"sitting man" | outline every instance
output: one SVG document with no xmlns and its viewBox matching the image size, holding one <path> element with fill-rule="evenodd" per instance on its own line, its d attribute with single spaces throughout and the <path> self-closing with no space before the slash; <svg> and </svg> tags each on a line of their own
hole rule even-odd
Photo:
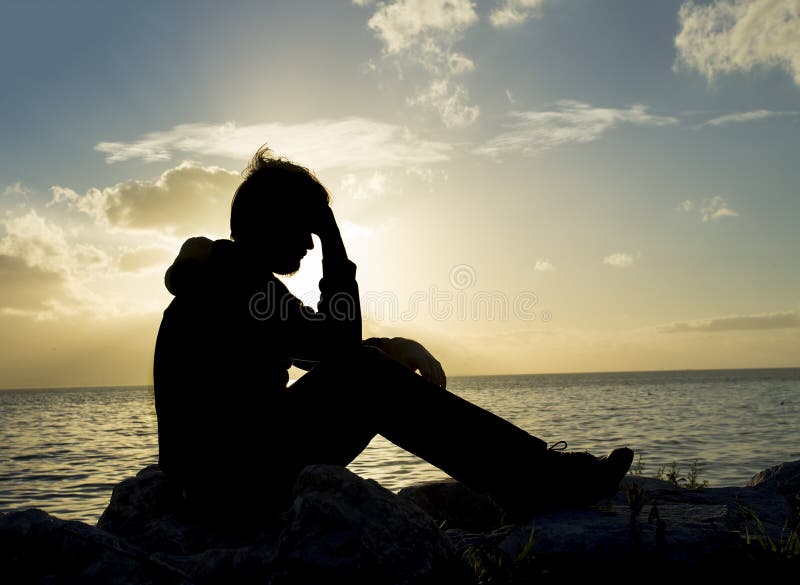
<svg viewBox="0 0 800 585">
<path fill-rule="evenodd" d="M 321 463 L 347 466 L 377 434 L 419 456 L 475 490 L 490 495 L 507 513 L 519 516 L 553 505 L 585 505 L 614 494 L 632 462 L 632 450 L 620 447 L 604 457 L 550 450 L 544 441 L 447 391 L 441 365 L 420 343 L 404 338 L 373 338 L 362 342 L 360 305 L 354 263 L 349 260 L 331 208 L 327 191 L 307 169 L 275 157 L 264 147 L 253 158 L 231 203 L 231 240 L 188 239 L 166 275 L 166 286 L 175 297 L 164 313 L 155 348 L 154 386 L 159 438 L 159 462 L 165 474 L 183 488 L 187 498 L 204 506 L 265 502 L 274 510 L 287 508 L 295 478 L 305 465 Z M 301 304 L 275 275 L 296 273 L 305 254 L 313 246 L 312 233 L 320 238 L 324 266 L 317 312 Z M 293 364 L 310 371 L 288 388 L 288 368 Z"/>
</svg>

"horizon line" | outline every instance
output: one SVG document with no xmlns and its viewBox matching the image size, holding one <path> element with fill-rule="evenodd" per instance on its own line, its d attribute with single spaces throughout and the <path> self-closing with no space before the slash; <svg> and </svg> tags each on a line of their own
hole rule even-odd
<svg viewBox="0 0 800 585">
<path fill-rule="evenodd" d="M 564 372 L 508 373 L 510 374 L 458 374 L 448 375 L 448 379 L 461 378 L 492 377 L 538 376 L 579 375 L 608 374 L 670 373 L 693 372 L 751 371 L 766 370 L 800 370 L 800 365 L 794 366 L 745 367 L 731 368 L 695 368 L 643 370 L 595 370 Z M 126 384 L 106 385 L 102 384 L 86 385 L 52 386 L 28 386 L 0 387 L 0 392 L 11 391 L 50 390 L 100 389 L 135 388 L 153 388 L 153 383 L 146 384 Z M 291 382 L 297 380 L 290 378 Z"/>
</svg>

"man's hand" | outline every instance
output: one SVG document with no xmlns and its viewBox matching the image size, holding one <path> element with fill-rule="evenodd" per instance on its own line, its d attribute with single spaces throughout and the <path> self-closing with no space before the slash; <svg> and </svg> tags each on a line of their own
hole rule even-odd
<svg viewBox="0 0 800 585">
<path fill-rule="evenodd" d="M 427 380 L 444 388 L 446 387 L 446 376 L 440 362 L 423 346 L 419 343 L 410 339 L 397 337 L 386 340 L 382 345 L 383 351 L 413 371 L 419 371 L 420 375 Z"/>
<path fill-rule="evenodd" d="M 310 222 L 310 231 L 319 237 L 321 244 L 323 256 L 323 260 L 333 263 L 348 259 L 341 235 L 332 210 L 327 204 L 314 210 L 309 218 Z"/>
<path fill-rule="evenodd" d="M 310 231 L 320 237 L 321 240 L 332 233 L 338 232 L 338 228 L 331 206 L 325 205 L 314 210 L 310 218 Z"/>
</svg>

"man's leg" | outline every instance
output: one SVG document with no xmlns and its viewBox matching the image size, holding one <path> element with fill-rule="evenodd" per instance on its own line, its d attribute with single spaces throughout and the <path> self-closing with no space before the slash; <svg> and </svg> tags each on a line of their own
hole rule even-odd
<svg viewBox="0 0 800 585">
<path fill-rule="evenodd" d="M 506 492 L 532 489 L 547 450 L 546 443 L 503 419 L 425 380 L 377 349 L 366 347 L 350 358 L 336 363 L 322 363 L 287 389 L 285 435 L 299 466 L 311 463 L 328 463 L 348 465 L 377 433 L 404 449 L 422 458 L 474 489 L 502 497 Z"/>
<path fill-rule="evenodd" d="M 404 449 L 424 459 L 475 490 L 490 494 L 509 514 L 523 515 L 549 505 L 585 505 L 614 494 L 632 462 L 633 452 L 625 447 L 599 459 L 587 453 L 564 453 L 548 450 L 546 443 L 507 421 L 425 380 L 377 349 L 366 346 L 346 359 L 320 364 L 286 391 L 283 445 L 296 445 L 289 457 L 295 470 L 312 463 L 349 464 L 377 433 Z"/>
</svg>

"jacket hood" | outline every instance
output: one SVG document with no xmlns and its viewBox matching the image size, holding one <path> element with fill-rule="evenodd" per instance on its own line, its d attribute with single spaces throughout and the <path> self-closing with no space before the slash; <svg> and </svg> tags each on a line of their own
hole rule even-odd
<svg viewBox="0 0 800 585">
<path fill-rule="evenodd" d="M 165 276 L 165 285 L 169 292 L 176 296 L 190 293 L 203 285 L 211 268 L 211 261 L 214 251 L 223 241 L 214 242 L 206 237 L 194 237 L 186 240 L 173 264 L 167 270 Z"/>
</svg>

